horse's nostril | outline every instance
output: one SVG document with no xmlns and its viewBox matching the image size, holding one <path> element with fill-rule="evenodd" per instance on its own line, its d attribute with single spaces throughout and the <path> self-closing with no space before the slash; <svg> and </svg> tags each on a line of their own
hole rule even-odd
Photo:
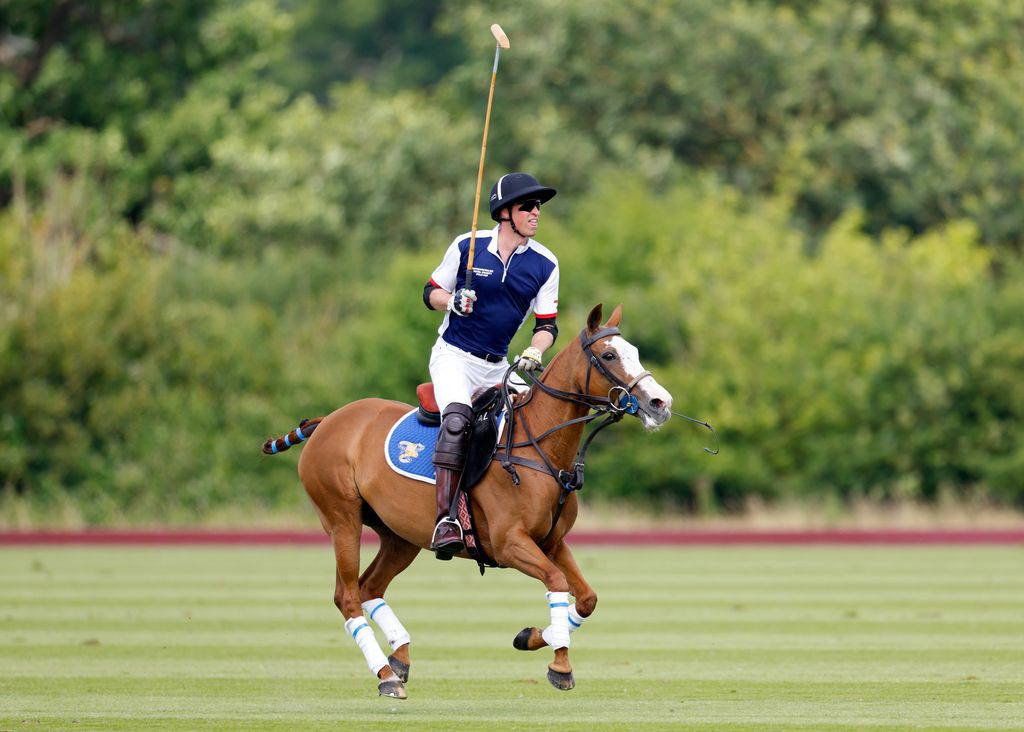
<svg viewBox="0 0 1024 732">
<path fill-rule="evenodd" d="M 665 404 L 663 400 L 656 398 L 651 400 L 650 404 L 655 410 L 660 411 L 665 408 Z"/>
</svg>

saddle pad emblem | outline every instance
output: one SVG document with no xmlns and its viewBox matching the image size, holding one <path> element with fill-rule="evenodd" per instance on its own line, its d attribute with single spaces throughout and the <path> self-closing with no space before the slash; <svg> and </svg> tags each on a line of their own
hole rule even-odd
<svg viewBox="0 0 1024 732">
<path fill-rule="evenodd" d="M 399 462 L 406 464 L 410 463 L 419 456 L 422 450 L 425 449 L 425 445 L 421 443 L 412 443 L 406 440 L 401 440 L 398 444 L 401 451 L 398 457 Z"/>
<path fill-rule="evenodd" d="M 429 483 L 436 483 L 436 478 L 432 458 L 439 427 L 422 425 L 416 418 L 416 410 L 414 409 L 397 421 L 389 432 L 385 440 L 385 455 L 389 466 L 396 472 L 407 477 Z"/>
</svg>

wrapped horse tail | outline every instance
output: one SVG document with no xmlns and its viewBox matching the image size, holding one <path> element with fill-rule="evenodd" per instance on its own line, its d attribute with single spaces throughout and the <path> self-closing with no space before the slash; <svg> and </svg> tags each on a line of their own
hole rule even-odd
<svg viewBox="0 0 1024 732">
<path fill-rule="evenodd" d="M 323 420 L 323 416 L 313 419 L 303 419 L 295 429 L 283 436 L 266 440 L 263 444 L 262 449 L 263 453 L 272 455 L 286 450 L 308 439 L 318 425 Z"/>
</svg>

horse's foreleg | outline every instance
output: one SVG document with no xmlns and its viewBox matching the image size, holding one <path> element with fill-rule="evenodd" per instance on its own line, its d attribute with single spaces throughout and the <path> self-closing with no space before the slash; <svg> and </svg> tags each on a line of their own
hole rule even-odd
<svg viewBox="0 0 1024 732">
<path fill-rule="evenodd" d="M 590 616 L 596 608 L 597 600 L 597 594 L 585 579 L 569 547 L 562 540 L 556 547 L 551 555 L 552 559 L 556 566 L 560 568 L 567 578 L 571 593 L 576 601 L 569 607 L 569 617 L 570 633 L 575 632 L 582 624 L 584 619 Z"/>
<path fill-rule="evenodd" d="M 548 558 L 524 531 L 520 534 L 509 538 L 496 553 L 496 559 L 503 565 L 512 567 L 543 582 L 547 590 L 546 596 L 550 613 L 550 624 L 540 633 L 544 643 L 551 646 L 556 654 L 554 660 L 548 667 L 548 680 L 557 688 L 564 690 L 572 689 L 575 685 L 568 653 L 570 642 L 569 603 L 569 584 L 564 572 Z"/>
<path fill-rule="evenodd" d="M 372 629 L 364 616 L 359 591 L 359 545 L 361 524 L 356 526 L 355 531 L 347 531 L 342 527 L 334 526 L 332 532 L 337 567 L 336 578 L 335 603 L 346 619 L 345 627 L 363 654 L 369 668 L 381 680 L 377 687 L 381 695 L 402 699 L 406 698 L 407 694 L 402 682 L 394 672 L 379 646 Z"/>
<path fill-rule="evenodd" d="M 585 619 L 591 615 L 596 607 L 597 601 L 597 594 L 586 581 L 568 546 L 564 542 L 560 542 L 549 555 L 553 562 L 565 575 L 569 586 L 569 590 L 575 601 L 568 607 L 568 626 L 570 635 L 581 627 Z M 513 642 L 514 647 L 520 650 L 538 650 L 548 644 L 539 628 L 531 627 L 522 629 Z"/>
</svg>

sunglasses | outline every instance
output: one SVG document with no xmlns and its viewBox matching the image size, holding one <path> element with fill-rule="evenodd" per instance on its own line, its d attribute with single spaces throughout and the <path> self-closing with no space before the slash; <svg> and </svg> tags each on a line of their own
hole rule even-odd
<svg viewBox="0 0 1024 732">
<path fill-rule="evenodd" d="M 542 202 L 538 199 L 531 199 L 520 202 L 517 206 L 518 210 L 522 212 L 532 212 L 535 208 L 539 210 L 542 204 Z"/>
</svg>

